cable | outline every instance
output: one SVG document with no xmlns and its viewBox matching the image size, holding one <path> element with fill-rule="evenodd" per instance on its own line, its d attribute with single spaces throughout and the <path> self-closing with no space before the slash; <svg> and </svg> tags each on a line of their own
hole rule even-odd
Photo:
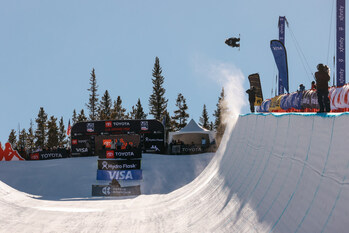
<svg viewBox="0 0 349 233">
<path fill-rule="evenodd" d="M 291 33 L 291 36 L 295 44 L 297 52 L 299 55 L 300 56 L 303 67 L 307 75 L 308 80 L 311 81 L 311 78 L 309 78 L 309 73 L 310 73 L 312 78 L 314 78 L 314 74 L 313 74 L 305 56 L 293 32 L 293 31 L 289 25 L 289 23 L 287 23 L 287 25 Z M 308 71 L 307 69 L 308 67 Z"/>
</svg>

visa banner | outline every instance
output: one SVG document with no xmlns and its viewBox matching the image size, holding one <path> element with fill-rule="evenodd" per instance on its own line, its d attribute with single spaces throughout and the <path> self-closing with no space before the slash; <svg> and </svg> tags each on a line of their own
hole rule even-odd
<svg viewBox="0 0 349 233">
<path fill-rule="evenodd" d="M 288 69 L 286 49 L 284 45 L 281 41 L 277 40 L 271 40 L 270 45 L 277 67 L 279 71 L 279 89 L 278 91 L 279 95 L 284 94 L 284 88 L 289 94 L 289 92 Z"/>
<path fill-rule="evenodd" d="M 142 178 L 142 170 L 97 170 L 97 180 L 108 180 L 110 181 L 115 179 L 118 180 L 141 180 Z"/>
</svg>

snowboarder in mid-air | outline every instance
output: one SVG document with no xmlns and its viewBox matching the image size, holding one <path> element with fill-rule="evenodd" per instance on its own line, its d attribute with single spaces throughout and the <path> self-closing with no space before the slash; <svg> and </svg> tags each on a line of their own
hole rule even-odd
<svg viewBox="0 0 349 233">
<path fill-rule="evenodd" d="M 232 38 L 229 38 L 225 40 L 225 44 L 227 44 L 227 45 L 232 47 L 236 47 L 240 48 L 240 44 L 239 41 L 240 43 L 240 38 L 230 37 Z"/>
</svg>

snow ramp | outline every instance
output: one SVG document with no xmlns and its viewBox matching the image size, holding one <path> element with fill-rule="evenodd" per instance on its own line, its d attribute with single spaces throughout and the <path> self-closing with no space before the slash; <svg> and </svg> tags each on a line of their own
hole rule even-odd
<svg viewBox="0 0 349 233">
<path fill-rule="evenodd" d="M 143 195 L 131 198 L 80 199 L 65 201 L 52 201 L 40 200 L 18 191 L 0 182 L 0 232 L 201 232 L 349 232 L 349 184 L 347 178 L 349 171 L 348 135 L 349 129 L 349 114 L 249 114 L 243 116 L 239 116 L 236 123 L 227 129 L 221 145 L 215 156 L 203 172 L 191 183 L 171 193 L 162 195 Z M 179 171 L 176 175 L 181 176 Z"/>
</svg>

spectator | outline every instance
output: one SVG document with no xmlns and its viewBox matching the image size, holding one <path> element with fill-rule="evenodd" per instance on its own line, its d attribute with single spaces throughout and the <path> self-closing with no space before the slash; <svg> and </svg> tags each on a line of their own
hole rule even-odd
<svg viewBox="0 0 349 233">
<path fill-rule="evenodd" d="M 202 136 L 201 142 L 202 150 L 205 150 L 206 148 L 206 139 L 203 137 Z"/>
<path fill-rule="evenodd" d="M 305 86 L 302 84 L 300 84 L 299 89 L 300 93 L 301 92 L 305 91 Z"/>
<path fill-rule="evenodd" d="M 121 140 L 120 139 L 116 139 L 117 143 L 116 141 L 117 150 L 121 150 L 122 144 Z"/>
<path fill-rule="evenodd" d="M 116 144 L 114 139 L 112 139 L 111 142 L 111 148 L 112 150 L 116 149 Z"/>
<path fill-rule="evenodd" d="M 330 80 L 329 71 L 328 67 L 323 65 L 324 64 L 318 64 L 317 69 L 319 70 L 315 73 L 315 77 L 317 90 L 318 101 L 320 109 L 318 112 L 319 113 L 325 112 L 323 111 L 326 110 L 326 112 L 330 112 L 330 101 L 328 95 L 329 94 L 328 89 L 328 83 Z"/>
<path fill-rule="evenodd" d="M 312 81 L 311 84 L 311 89 L 315 90 L 316 88 L 316 86 L 315 81 Z"/>
<path fill-rule="evenodd" d="M 249 100 L 251 113 L 254 113 L 255 109 L 254 111 L 255 95 L 255 88 L 253 85 L 251 88 L 246 91 L 246 92 L 249 96 Z"/>
</svg>

